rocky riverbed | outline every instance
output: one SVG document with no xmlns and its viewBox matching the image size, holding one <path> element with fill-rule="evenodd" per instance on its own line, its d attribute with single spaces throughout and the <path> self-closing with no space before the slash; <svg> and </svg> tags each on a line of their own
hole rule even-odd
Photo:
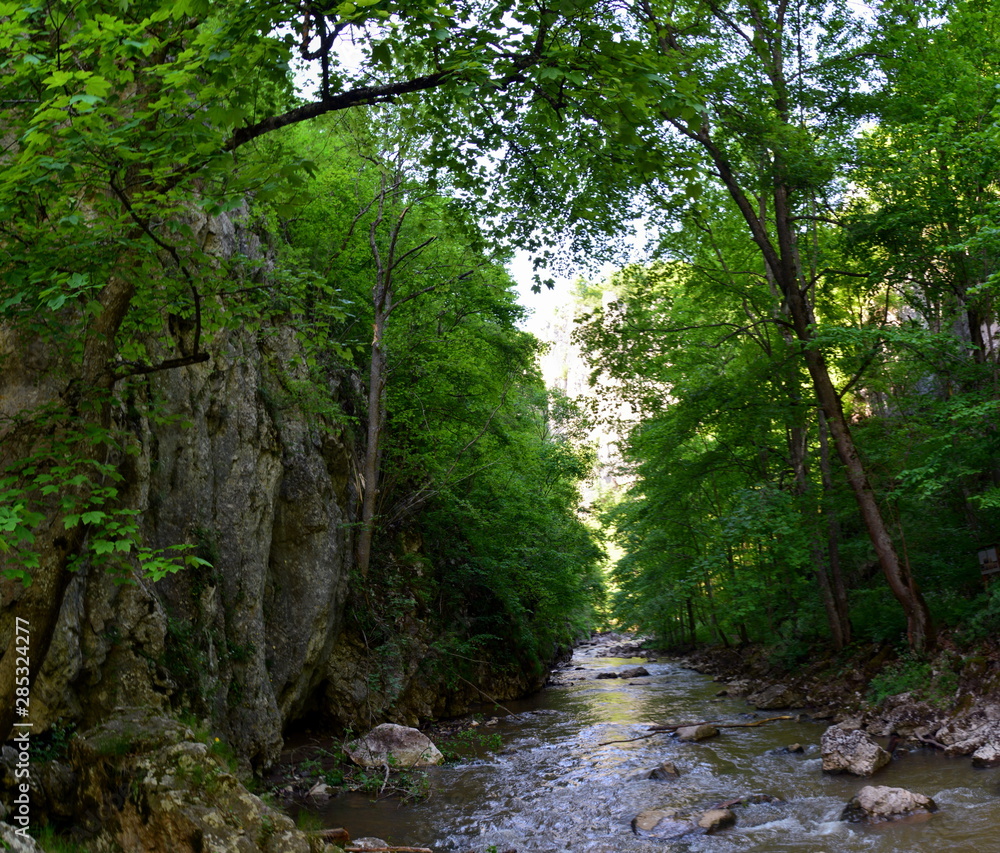
<svg viewBox="0 0 1000 853">
<path fill-rule="evenodd" d="M 894 749 L 916 746 L 937 748 L 950 756 L 971 756 L 977 767 L 1000 765 L 1000 649 L 988 642 L 962 652 L 945 636 L 940 652 L 926 661 L 900 656 L 888 645 L 868 645 L 838 659 L 826 658 L 792 669 L 775 664 L 766 649 L 754 647 L 739 649 L 704 649 L 681 658 L 679 662 L 722 683 L 720 695 L 745 698 L 748 704 L 759 710 L 803 708 L 816 720 L 826 720 L 891 740 Z"/>
</svg>

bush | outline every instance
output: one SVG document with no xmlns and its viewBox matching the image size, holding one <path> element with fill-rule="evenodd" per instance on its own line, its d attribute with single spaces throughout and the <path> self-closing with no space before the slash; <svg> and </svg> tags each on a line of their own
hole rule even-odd
<svg viewBox="0 0 1000 853">
<path fill-rule="evenodd" d="M 993 584 L 987 592 L 980 595 L 971 602 L 969 609 L 972 614 L 965 620 L 964 625 L 958 636 L 960 640 L 970 644 L 1000 631 L 1000 584 Z"/>
</svg>

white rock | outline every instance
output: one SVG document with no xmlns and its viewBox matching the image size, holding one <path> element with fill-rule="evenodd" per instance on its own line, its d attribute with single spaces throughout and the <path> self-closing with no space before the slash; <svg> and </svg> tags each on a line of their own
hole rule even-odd
<svg viewBox="0 0 1000 853">
<path fill-rule="evenodd" d="M 849 802 L 842 815 L 842 819 L 875 823 L 899 818 L 915 814 L 927 814 L 937 810 L 932 798 L 900 788 L 884 786 L 866 786 Z"/>
<path fill-rule="evenodd" d="M 416 729 L 389 723 L 385 723 L 374 728 L 363 738 L 347 745 L 346 752 L 355 763 L 367 767 L 374 767 L 386 765 L 401 767 L 415 767 L 436 765 L 443 762 L 444 757 L 428 737 Z"/>
<path fill-rule="evenodd" d="M 839 726 L 830 726 L 821 738 L 822 768 L 824 772 L 833 773 L 845 772 L 860 776 L 870 776 L 890 762 L 891 756 L 866 733 L 860 730 L 846 731 Z"/>
<path fill-rule="evenodd" d="M 973 754 L 972 760 L 973 766 L 983 768 L 989 768 L 1000 766 L 1000 742 L 996 739 L 992 739 L 976 750 Z"/>
</svg>

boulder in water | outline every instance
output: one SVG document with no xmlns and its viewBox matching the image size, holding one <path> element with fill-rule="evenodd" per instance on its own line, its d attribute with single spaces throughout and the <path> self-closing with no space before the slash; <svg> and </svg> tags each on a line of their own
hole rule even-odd
<svg viewBox="0 0 1000 853">
<path fill-rule="evenodd" d="M 977 749 L 973 754 L 972 763 L 974 767 L 983 768 L 990 768 L 1000 766 L 1000 741 L 994 739 L 989 741 Z"/>
<path fill-rule="evenodd" d="M 926 815 L 938 810 L 931 798 L 901 788 L 882 786 L 866 786 L 848 803 L 842 814 L 842 820 L 853 822 L 878 823 L 915 815 Z"/>
<path fill-rule="evenodd" d="M 684 727 L 677 729 L 676 735 L 679 740 L 688 742 L 699 741 L 719 735 L 719 730 L 715 726 L 706 723 L 700 725 Z"/>
<path fill-rule="evenodd" d="M 718 808 L 716 809 L 711 809 L 703 813 L 697 822 L 699 827 L 705 830 L 706 834 L 713 834 L 718 831 L 731 827 L 736 824 L 736 816 L 729 808 Z"/>
<path fill-rule="evenodd" d="M 649 778 L 657 780 L 663 780 L 679 778 L 680 773 L 674 764 L 669 761 L 665 761 L 651 771 Z"/>
<path fill-rule="evenodd" d="M 694 831 L 697 827 L 690 819 L 679 814 L 676 809 L 646 809 L 632 820 L 632 828 L 634 833 L 639 836 L 666 840 L 675 839 Z"/>
<path fill-rule="evenodd" d="M 890 754 L 875 742 L 872 737 L 863 731 L 857 729 L 849 731 L 839 726 L 832 726 L 821 736 L 822 770 L 828 773 L 848 773 L 860 776 L 870 776 L 890 762 L 891 758 Z"/>
<path fill-rule="evenodd" d="M 626 669 L 619 673 L 619 677 L 624 678 L 629 678 L 646 677 L 651 674 L 642 666 L 638 666 Z"/>
</svg>

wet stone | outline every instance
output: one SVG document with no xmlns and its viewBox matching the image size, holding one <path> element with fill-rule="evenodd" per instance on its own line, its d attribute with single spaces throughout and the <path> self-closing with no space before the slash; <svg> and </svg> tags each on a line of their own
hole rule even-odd
<svg viewBox="0 0 1000 853">
<path fill-rule="evenodd" d="M 902 788 L 883 786 L 866 786 L 847 804 L 840 819 L 850 822 L 878 823 L 918 815 L 928 815 L 938 809 L 931 798 Z"/>
<path fill-rule="evenodd" d="M 890 754 L 873 740 L 866 732 L 856 729 L 847 731 L 842 723 L 840 726 L 832 726 L 821 736 L 822 770 L 828 773 L 840 773 L 844 772 L 860 776 L 869 776 L 889 763 L 891 759 Z"/>
<path fill-rule="evenodd" d="M 632 822 L 633 833 L 640 836 L 666 840 L 678 838 L 695 830 L 696 826 L 687 818 L 680 815 L 675 809 L 647 809 L 635 817 Z"/>
<path fill-rule="evenodd" d="M 622 678 L 631 678 L 646 677 L 651 674 L 642 666 L 636 666 L 636 667 L 625 669 L 618 676 Z"/>
<path fill-rule="evenodd" d="M 651 771 L 649 778 L 657 780 L 662 780 L 675 779 L 679 777 L 680 773 L 674 764 L 669 761 L 665 761 Z"/>
<path fill-rule="evenodd" d="M 736 816 L 730 809 L 725 808 L 707 810 L 698 820 L 698 826 L 706 831 L 707 834 L 712 834 L 735 825 L 736 821 Z"/>
<path fill-rule="evenodd" d="M 697 726 L 691 726 L 679 728 L 676 733 L 678 740 L 686 742 L 695 742 L 710 738 L 719 735 L 719 729 L 710 724 L 702 724 Z"/>
</svg>

